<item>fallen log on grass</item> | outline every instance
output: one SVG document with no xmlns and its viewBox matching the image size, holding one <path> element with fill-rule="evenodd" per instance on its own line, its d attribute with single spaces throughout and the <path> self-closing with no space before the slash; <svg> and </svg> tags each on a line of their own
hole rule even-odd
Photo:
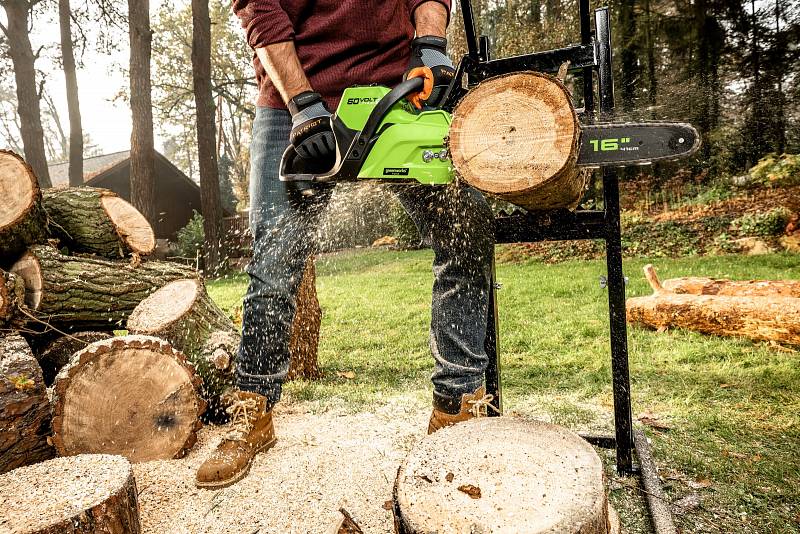
<svg viewBox="0 0 800 534">
<path fill-rule="evenodd" d="M 90 253 L 113 259 L 122 258 L 130 254 L 147 255 L 154 251 L 156 243 L 155 236 L 151 226 L 141 213 L 129 203 L 110 190 L 88 187 L 44 190 L 42 204 L 51 222 L 51 230 L 72 253 Z"/>
<path fill-rule="evenodd" d="M 19 156 L 7 150 L 0 150 L 0 267 L 13 262 L 17 255 L 25 250 L 30 244 L 42 242 L 47 238 L 45 214 L 41 207 L 41 193 L 37 179 L 29 165 Z"/>
<path fill-rule="evenodd" d="M 444 532 L 504 532 L 606 534 L 619 532 L 619 523 L 607 500 L 603 465 L 599 456 L 585 440 L 563 428 L 543 422 L 527 422 L 505 417 L 475 419 L 446 428 L 426 437 L 414 447 L 398 471 L 393 494 L 395 529 L 398 534 L 430 534 Z"/>
<path fill-rule="evenodd" d="M 50 458 L 54 455 L 54 450 L 47 440 L 51 431 L 50 406 L 41 370 L 24 339 L 17 334 L 0 336 L 0 473 Z"/>
<path fill-rule="evenodd" d="M 83 455 L 74 457 L 63 457 L 15 470 L 0 477 L 0 531 L 23 534 L 137 534 L 141 532 L 136 484 L 130 463 L 122 457 L 106 455 Z"/>
<path fill-rule="evenodd" d="M 467 93 L 454 110 L 448 145 L 453 165 L 457 173 L 464 181 L 480 190 L 532 211 L 536 211 L 576 207 L 586 186 L 588 174 L 576 166 L 581 129 L 569 93 L 562 83 L 554 77 L 534 72 L 521 72 L 488 79 Z"/>
<path fill-rule="evenodd" d="M 644 269 L 645 275 L 654 293 L 648 296 L 627 299 L 627 316 L 628 322 L 656 329 L 682 328 L 706 334 L 725 336 L 740 336 L 755 340 L 771 341 L 793 345 L 800 345 L 800 298 L 777 296 L 740 296 L 680 294 L 669 291 L 662 286 L 652 265 L 646 265 Z"/>
<path fill-rule="evenodd" d="M 122 336 L 96 342 L 75 354 L 70 362 L 58 373 L 51 391 L 53 410 L 53 443 L 60 456 L 89 453 L 119 454 L 135 462 L 182 457 L 195 443 L 204 403 L 197 394 L 200 380 L 181 354 L 165 341 L 147 336 Z"/>
<path fill-rule="evenodd" d="M 662 286 L 667 291 L 680 294 L 735 296 L 775 296 L 800 298 L 800 280 L 735 280 L 700 277 L 683 277 L 663 281 Z"/>
<path fill-rule="evenodd" d="M 112 261 L 94 257 L 66 256 L 50 246 L 39 245 L 31 247 L 10 269 L 25 281 L 25 303 L 34 322 L 80 330 L 109 330 L 118 329 L 138 304 L 154 291 L 173 280 L 197 277 L 196 271 L 175 263 L 158 261 L 138 262 Z"/>
</svg>

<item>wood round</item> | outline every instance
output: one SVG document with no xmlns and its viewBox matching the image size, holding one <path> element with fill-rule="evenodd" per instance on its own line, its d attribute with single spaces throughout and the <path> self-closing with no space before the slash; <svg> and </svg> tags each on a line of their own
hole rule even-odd
<svg viewBox="0 0 800 534">
<path fill-rule="evenodd" d="M 181 457 L 196 442 L 196 431 L 200 426 L 199 418 L 204 406 L 196 391 L 200 381 L 182 355 L 163 340 L 144 336 L 124 336 L 96 342 L 74 355 L 70 363 L 59 372 L 53 387 L 53 442 L 60 455 L 91 453 L 119 454 L 134 462 Z"/>
<path fill-rule="evenodd" d="M 128 329 L 138 334 L 151 335 L 159 333 L 181 319 L 189 312 L 201 293 L 202 289 L 201 281 L 186 279 L 173 281 L 160 288 L 141 302 L 130 315 L 127 325 Z M 169 340 L 174 344 L 174 340 Z"/>
<path fill-rule="evenodd" d="M 526 72 L 501 76 L 484 81 L 466 94 L 454 111 L 448 143 L 454 168 L 461 178 L 481 191 L 492 194 L 531 210 L 575 207 L 587 181 L 584 174 L 576 168 L 578 142 L 580 137 L 580 127 L 568 92 L 561 82 L 550 76 L 532 72 Z"/>
<path fill-rule="evenodd" d="M 0 155 L 0 200 L 0 228 L 4 228 L 18 220 L 27 213 L 38 192 L 38 183 L 32 171 L 21 158 L 10 152 L 2 151 Z"/>
<path fill-rule="evenodd" d="M 133 252 L 141 254 L 150 254 L 155 249 L 156 243 L 154 231 L 144 216 L 132 205 L 125 200 L 115 195 L 105 195 L 101 200 L 102 205 L 121 238 Z"/>
<path fill-rule="evenodd" d="M 507 417 L 475 419 L 446 428 L 426 437 L 414 447 L 399 470 L 395 484 L 394 505 L 396 528 L 400 534 L 489 532 L 608 534 L 614 532 L 609 515 L 602 461 L 592 447 L 577 435 L 561 427 L 542 422 L 527 422 Z"/>
<path fill-rule="evenodd" d="M 131 465 L 124 457 L 107 455 L 82 455 L 58 458 L 21 468 L 0 476 L 0 532 L 36 534 L 91 534 L 95 533 L 112 534 L 138 534 L 141 530 L 138 510 L 137 491 Z"/>
</svg>

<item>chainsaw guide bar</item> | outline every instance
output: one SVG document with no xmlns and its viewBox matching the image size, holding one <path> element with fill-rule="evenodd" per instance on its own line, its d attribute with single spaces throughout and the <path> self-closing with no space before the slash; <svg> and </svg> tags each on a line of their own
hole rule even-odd
<svg viewBox="0 0 800 534">
<path fill-rule="evenodd" d="M 647 165 L 659 161 L 666 161 L 684 158 L 696 152 L 700 145 L 700 138 L 695 128 L 685 123 L 647 122 L 614 123 L 587 125 L 581 125 L 582 136 L 577 164 L 581 166 L 593 167 L 612 166 Z"/>
</svg>

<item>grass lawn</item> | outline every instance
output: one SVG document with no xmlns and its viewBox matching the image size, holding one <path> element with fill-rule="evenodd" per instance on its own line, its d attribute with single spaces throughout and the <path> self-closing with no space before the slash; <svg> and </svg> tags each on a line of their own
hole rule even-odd
<svg viewBox="0 0 800 534">
<path fill-rule="evenodd" d="M 771 533 L 800 532 L 800 353 L 744 340 L 717 338 L 681 331 L 659 333 L 631 328 L 629 338 L 634 417 L 646 412 L 670 429 L 647 428 L 670 500 L 680 503 L 678 520 L 685 532 L 738 532 Z M 324 313 L 319 358 L 326 377 L 318 382 L 296 382 L 286 385 L 286 399 L 309 401 L 322 410 L 334 405 L 357 411 L 390 401 L 394 395 L 413 395 L 425 402 L 430 398 L 432 360 L 427 349 L 432 259 L 431 251 L 405 252 L 362 251 L 319 258 L 317 288 Z M 537 262 L 498 265 L 501 358 L 506 411 L 541 416 L 576 430 L 609 430 L 613 429 L 606 290 L 599 288 L 598 278 L 605 273 L 604 262 L 593 260 L 549 265 Z M 800 255 L 694 257 L 654 260 L 661 279 L 690 275 L 741 278 L 800 278 Z M 210 283 L 210 294 L 229 312 L 239 305 L 246 287 L 246 276 L 238 275 Z M 612 498 L 632 532 L 639 531 L 635 512 L 624 505 L 631 479 L 612 480 Z M 640 271 L 647 259 L 626 260 L 629 297 L 651 293 Z M 340 371 L 355 371 L 354 380 L 337 376 Z"/>
</svg>

